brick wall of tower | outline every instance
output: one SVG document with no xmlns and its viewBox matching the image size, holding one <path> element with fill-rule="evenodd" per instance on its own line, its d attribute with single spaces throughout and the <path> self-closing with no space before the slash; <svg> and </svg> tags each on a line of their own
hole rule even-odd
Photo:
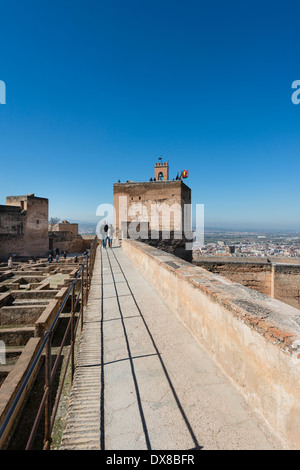
<svg viewBox="0 0 300 470">
<path fill-rule="evenodd" d="M 167 181 L 169 180 L 169 167 L 168 163 L 155 163 L 155 168 L 154 177 L 157 182 L 160 178 L 159 179 L 159 174 L 162 173 L 163 175 L 163 176 L 162 180 Z"/>
</svg>

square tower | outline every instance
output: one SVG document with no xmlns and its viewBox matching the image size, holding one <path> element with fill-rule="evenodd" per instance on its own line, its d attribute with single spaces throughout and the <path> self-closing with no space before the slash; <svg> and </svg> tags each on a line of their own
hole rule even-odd
<svg viewBox="0 0 300 470">
<path fill-rule="evenodd" d="M 155 163 L 155 168 L 154 179 L 157 181 L 168 181 L 169 179 L 169 166 L 168 162 L 157 162 L 159 163 Z"/>
<path fill-rule="evenodd" d="M 170 252 L 186 260 L 190 261 L 192 256 L 192 252 L 190 248 L 186 249 L 186 243 L 192 235 L 191 228 L 191 189 L 180 180 L 174 181 L 157 180 L 148 182 L 138 182 L 116 183 L 113 188 L 114 222 L 116 238 L 134 238 L 166 251 Z"/>
<path fill-rule="evenodd" d="M 10 242 L 10 252 L 15 253 L 21 256 L 46 256 L 49 247 L 48 234 L 48 199 L 34 196 L 34 194 L 28 194 L 25 196 L 6 196 L 6 208 L 14 210 L 18 209 L 22 217 L 22 226 L 21 233 L 18 235 L 23 239 L 18 241 L 16 235 Z"/>
</svg>

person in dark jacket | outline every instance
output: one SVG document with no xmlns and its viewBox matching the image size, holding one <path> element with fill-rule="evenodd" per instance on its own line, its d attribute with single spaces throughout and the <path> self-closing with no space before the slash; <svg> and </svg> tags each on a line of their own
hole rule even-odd
<svg viewBox="0 0 300 470">
<path fill-rule="evenodd" d="M 102 244 L 103 248 L 106 248 L 106 246 L 108 235 L 108 226 L 105 220 L 103 223 L 103 224 L 100 229 L 100 233 L 102 238 Z"/>
</svg>

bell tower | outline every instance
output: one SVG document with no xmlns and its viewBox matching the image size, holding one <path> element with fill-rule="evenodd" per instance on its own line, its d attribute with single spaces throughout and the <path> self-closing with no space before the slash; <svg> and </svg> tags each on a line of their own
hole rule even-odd
<svg viewBox="0 0 300 470">
<path fill-rule="evenodd" d="M 168 162 L 164 162 L 166 163 L 159 161 L 161 162 L 155 163 L 155 170 L 154 177 L 156 181 L 168 181 L 169 179 L 169 166 Z M 158 159 L 161 160 L 161 159 L 162 158 Z"/>
</svg>

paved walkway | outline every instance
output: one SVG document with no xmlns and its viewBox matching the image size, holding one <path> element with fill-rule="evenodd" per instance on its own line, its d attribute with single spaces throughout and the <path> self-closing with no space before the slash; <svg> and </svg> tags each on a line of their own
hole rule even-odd
<svg viewBox="0 0 300 470">
<path fill-rule="evenodd" d="M 66 423 L 65 431 L 62 438 L 61 449 L 150 450 L 234 449 L 281 449 L 280 445 L 260 418 L 248 408 L 246 403 L 203 350 L 164 303 L 156 292 L 119 248 L 104 249 L 98 248 L 89 299 Z"/>
</svg>

